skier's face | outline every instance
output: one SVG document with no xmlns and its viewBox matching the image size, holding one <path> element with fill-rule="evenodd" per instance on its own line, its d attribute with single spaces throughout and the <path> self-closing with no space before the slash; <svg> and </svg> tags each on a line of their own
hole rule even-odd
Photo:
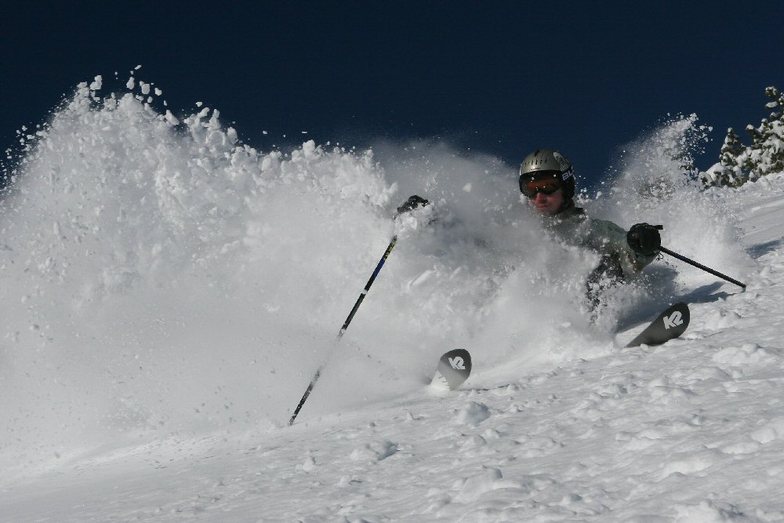
<svg viewBox="0 0 784 523">
<path fill-rule="evenodd" d="M 564 200 L 563 190 L 560 189 L 550 194 L 546 194 L 543 192 L 537 192 L 530 201 L 537 211 L 545 215 L 551 216 L 557 214 L 563 204 Z"/>
</svg>

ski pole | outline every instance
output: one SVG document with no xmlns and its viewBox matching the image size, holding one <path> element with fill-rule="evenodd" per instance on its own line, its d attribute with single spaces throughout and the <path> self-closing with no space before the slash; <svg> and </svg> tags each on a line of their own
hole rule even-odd
<svg viewBox="0 0 784 523">
<path fill-rule="evenodd" d="M 746 284 L 734 279 L 715 270 L 705 266 L 699 263 L 664 247 L 660 247 L 660 251 L 705 271 L 711 274 L 737 285 L 745 290 Z"/>
<path fill-rule="evenodd" d="M 391 240 L 385 251 L 355 303 L 337 335 L 337 340 L 340 340 L 351 322 L 353 318 L 387 259 L 397 243 L 397 235 L 394 235 Z M 293 424 L 304 404 L 307 400 L 320 376 L 321 371 L 326 363 L 325 361 L 316 371 L 308 386 L 293 413 L 289 421 L 290 426 Z M 420 206 L 426 206 L 429 202 L 425 199 L 413 194 L 407 201 L 397 209 L 396 217 L 401 214 L 412 210 Z"/>
<path fill-rule="evenodd" d="M 393 237 L 380 261 L 378 263 L 370 278 L 354 304 L 353 308 L 344 322 L 336 338 L 340 340 L 351 322 L 355 314 L 368 292 L 371 286 L 397 242 L 397 235 Z M 320 376 L 324 363 L 316 371 L 308 386 L 294 411 L 289 421 L 289 425 L 293 424 L 304 404 L 307 400 Z"/>
</svg>

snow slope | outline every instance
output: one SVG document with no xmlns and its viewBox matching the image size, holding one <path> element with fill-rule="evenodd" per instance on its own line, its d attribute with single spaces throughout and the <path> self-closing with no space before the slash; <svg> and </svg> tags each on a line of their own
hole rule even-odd
<svg viewBox="0 0 784 523">
<path fill-rule="evenodd" d="M 577 304 L 585 271 L 596 261 L 589 255 L 546 242 L 514 192 L 514 170 L 487 158 L 463 158 L 438 145 L 385 151 L 383 164 L 369 154 L 305 145 L 287 155 L 248 149 L 208 111 L 180 118 L 156 112 L 147 96 L 102 97 L 97 85 L 83 86 L 25 158 L 14 191 L 3 199 L 0 250 L 2 321 L 0 343 L 3 431 L 0 440 L 0 521 L 21 521 L 784 521 L 784 348 L 779 341 L 784 279 L 784 175 L 770 177 L 732 191 L 698 192 L 662 152 L 682 135 L 679 121 L 642 141 L 607 194 L 583 202 L 591 210 L 627 226 L 639 220 L 665 224 L 664 245 L 747 282 L 746 292 L 677 262 L 661 260 L 648 269 L 648 280 L 614 296 L 598 327 L 589 325 Z M 619 349 L 630 331 L 613 338 L 613 326 L 642 320 L 677 298 L 690 302 L 693 322 L 684 337 L 657 348 Z M 474 373 L 460 391 L 440 395 L 423 384 L 442 351 L 465 346 L 474 354 Z M 333 338 L 393 231 L 401 240 L 339 347 Z M 431 210 L 392 224 L 391 210 L 413 192 L 433 199 Z M 330 363 L 294 427 L 285 423 L 313 372 L 327 357 Z"/>
</svg>

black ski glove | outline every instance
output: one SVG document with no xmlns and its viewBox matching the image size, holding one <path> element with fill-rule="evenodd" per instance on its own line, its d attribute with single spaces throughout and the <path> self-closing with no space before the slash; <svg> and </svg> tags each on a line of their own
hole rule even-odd
<svg viewBox="0 0 784 523">
<path fill-rule="evenodd" d="M 397 214 L 402 214 L 413 210 L 419 207 L 423 207 L 429 204 L 428 200 L 417 195 L 411 195 L 404 204 L 397 208 Z"/>
<path fill-rule="evenodd" d="M 627 243 L 635 253 L 640 255 L 649 256 L 656 254 L 661 246 L 661 239 L 659 231 L 663 229 L 663 226 L 659 225 L 654 226 L 646 223 L 639 223 L 632 226 L 627 235 Z"/>
</svg>

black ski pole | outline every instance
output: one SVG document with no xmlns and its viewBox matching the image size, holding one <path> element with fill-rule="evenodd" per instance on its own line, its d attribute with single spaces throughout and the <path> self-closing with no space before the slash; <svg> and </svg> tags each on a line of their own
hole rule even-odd
<svg viewBox="0 0 784 523">
<path fill-rule="evenodd" d="M 746 284 L 734 279 L 715 270 L 705 266 L 699 263 L 664 247 L 660 247 L 660 251 L 705 271 L 711 274 L 737 285 L 745 290 Z"/>
<path fill-rule="evenodd" d="M 394 235 L 385 252 L 359 296 L 337 335 L 337 339 L 340 340 L 348 327 L 374 281 L 397 242 L 397 236 Z M 308 386 L 294 411 L 289 421 L 289 425 L 293 424 L 304 404 L 307 400 L 320 376 L 324 363 L 316 371 Z"/>
<path fill-rule="evenodd" d="M 343 324 L 337 336 L 337 340 L 340 340 L 351 322 L 353 318 L 387 259 L 397 243 L 397 235 L 394 235 L 382 257 L 378 263 Z M 308 386 L 293 413 L 289 421 L 289 425 L 293 424 L 300 411 L 310 395 L 315 385 L 319 378 L 325 362 L 316 371 Z M 400 214 L 410 211 L 420 206 L 426 206 L 429 202 L 425 199 L 413 194 L 407 201 L 397 209 L 396 217 Z"/>
</svg>

